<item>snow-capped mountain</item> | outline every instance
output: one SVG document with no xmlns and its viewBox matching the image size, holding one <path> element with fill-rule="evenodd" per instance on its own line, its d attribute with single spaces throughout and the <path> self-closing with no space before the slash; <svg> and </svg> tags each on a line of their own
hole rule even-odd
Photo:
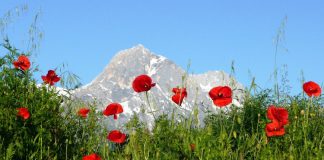
<svg viewBox="0 0 324 160">
<path fill-rule="evenodd" d="M 95 100 L 99 102 L 98 111 L 102 111 L 109 104 L 113 102 L 119 103 L 124 107 L 124 112 L 118 116 L 118 120 L 114 120 L 113 117 L 105 117 L 105 122 L 110 129 L 121 128 L 131 118 L 134 113 L 138 114 L 141 121 L 146 122 L 151 129 L 155 118 L 149 112 L 154 109 L 154 115 L 157 116 L 164 113 L 171 115 L 175 107 L 176 116 L 178 114 L 188 117 L 193 113 L 195 103 L 198 104 L 200 124 L 202 124 L 206 111 L 217 112 L 217 107 L 213 106 L 208 94 L 209 90 L 215 86 L 224 85 L 229 85 L 234 89 L 233 96 L 236 97 L 233 101 L 233 105 L 239 105 L 243 97 L 243 86 L 227 74 L 221 71 L 212 71 L 202 74 L 192 74 L 188 75 L 185 81 L 187 88 L 188 96 L 184 101 L 181 108 L 171 101 L 172 92 L 172 88 L 183 85 L 182 81 L 185 71 L 174 63 L 161 55 L 156 55 L 141 45 L 134 46 L 136 47 L 121 51 L 114 56 L 110 62 L 105 68 L 102 73 L 97 76 L 92 82 L 74 91 L 73 95 L 84 100 L 89 101 Z M 153 81 L 157 85 L 149 91 L 149 97 L 150 107 L 144 93 L 137 93 L 132 90 L 132 82 L 137 75 L 146 74 L 152 77 Z"/>
</svg>

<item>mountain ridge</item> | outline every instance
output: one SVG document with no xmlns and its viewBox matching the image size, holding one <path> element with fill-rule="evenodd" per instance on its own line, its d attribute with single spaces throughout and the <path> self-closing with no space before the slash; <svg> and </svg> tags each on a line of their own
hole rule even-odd
<svg viewBox="0 0 324 160">
<path fill-rule="evenodd" d="M 155 102 L 154 110 L 158 110 L 157 115 L 172 113 L 174 106 L 178 108 L 178 114 L 187 117 L 191 115 L 193 111 L 194 104 L 198 102 L 199 118 L 202 123 L 205 116 L 204 111 L 209 110 L 216 113 L 218 109 L 212 103 L 208 95 L 209 90 L 213 87 L 221 85 L 234 85 L 231 87 L 239 89 L 233 91 L 233 95 L 237 97 L 237 100 L 233 100 L 233 104 L 239 105 L 243 99 L 243 93 L 237 92 L 244 89 L 243 85 L 238 82 L 223 71 L 209 71 L 205 73 L 197 74 L 186 74 L 185 70 L 178 66 L 172 61 L 161 55 L 157 55 L 140 44 L 128 49 L 122 50 L 115 55 L 106 66 L 102 72 L 92 81 L 88 84 L 73 91 L 73 95 L 86 101 L 98 100 L 99 104 L 97 110 L 101 111 L 110 103 L 117 102 L 122 104 L 124 108 L 124 114 L 120 114 L 119 118 L 117 123 L 109 117 L 105 119 L 110 128 L 120 128 L 121 124 L 125 124 L 135 113 L 139 115 L 140 120 L 147 122 L 150 129 L 153 125 L 154 117 L 147 112 L 149 109 L 144 95 L 133 91 L 131 83 L 136 76 L 143 74 L 151 76 L 156 85 L 150 91 L 150 102 Z M 184 101 L 182 107 L 177 107 L 171 100 L 172 92 L 172 88 L 182 84 L 183 75 L 186 75 L 186 80 L 188 96 Z M 198 95 L 194 94 L 198 88 Z M 201 108 L 207 105 L 208 104 L 207 108 Z M 143 108 L 146 112 L 142 113 Z M 194 101 L 197 98 L 199 102 Z"/>
</svg>

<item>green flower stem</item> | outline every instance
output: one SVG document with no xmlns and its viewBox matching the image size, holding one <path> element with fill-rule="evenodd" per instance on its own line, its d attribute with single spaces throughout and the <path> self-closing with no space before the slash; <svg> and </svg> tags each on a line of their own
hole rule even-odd
<svg viewBox="0 0 324 160">
<path fill-rule="evenodd" d="M 154 114 L 154 112 L 151 106 L 148 93 L 146 90 L 145 94 L 148 105 L 151 111 L 152 117 L 153 115 L 154 120 L 156 120 L 156 118 Z"/>
<path fill-rule="evenodd" d="M 236 112 L 232 114 L 234 114 L 232 121 L 232 124 L 231 129 L 229 133 L 228 139 L 229 141 L 233 133 L 235 122 L 236 116 Z"/>
<path fill-rule="evenodd" d="M 304 147 L 306 153 L 308 149 L 307 139 L 308 135 L 307 136 L 309 124 L 309 114 L 310 108 L 312 105 L 312 101 L 313 97 L 310 97 L 310 99 L 306 107 L 306 112 L 304 116 L 305 119 L 304 120 L 303 130 L 304 134 Z"/>
</svg>

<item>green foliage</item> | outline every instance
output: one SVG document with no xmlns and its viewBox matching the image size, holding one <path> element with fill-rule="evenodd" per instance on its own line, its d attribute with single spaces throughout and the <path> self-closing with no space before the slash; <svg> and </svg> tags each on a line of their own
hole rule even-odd
<svg viewBox="0 0 324 160">
<path fill-rule="evenodd" d="M 121 147 L 109 154 L 102 153 L 101 155 L 106 159 L 269 159 L 321 159 L 324 154 L 322 150 L 324 138 L 324 129 L 323 125 L 324 119 L 324 112 L 320 98 L 311 100 L 302 96 L 290 97 L 290 104 L 285 104 L 285 108 L 289 111 L 289 124 L 286 128 L 286 135 L 279 137 L 267 137 L 265 134 L 265 126 L 269 121 L 266 115 L 268 106 L 274 103 L 275 99 L 270 90 L 265 90 L 245 100 L 243 107 L 237 107 L 233 105 L 228 109 L 224 109 L 220 114 L 209 115 L 205 121 L 206 125 L 202 128 L 198 128 L 192 127 L 190 120 L 184 120 L 181 122 L 176 122 L 167 118 L 167 115 L 162 115 L 156 119 L 154 127 L 150 133 L 139 121 L 137 115 L 132 119 L 127 126 L 129 133 L 128 138 L 128 142 Z M 195 149 L 191 151 L 190 144 L 195 144 Z M 309 107 L 308 117 L 306 112 Z"/>
<path fill-rule="evenodd" d="M 243 107 L 237 107 L 232 105 L 229 109 L 224 109 L 221 113 L 208 116 L 205 121 L 206 123 L 205 127 L 199 128 L 192 127 L 189 120 L 185 120 L 181 122 L 175 122 L 167 118 L 167 115 L 162 115 L 156 119 L 154 127 L 150 133 L 142 123 L 141 125 L 136 115 L 126 126 L 130 134 L 128 136 L 128 142 L 111 153 L 101 154 L 105 159 L 269 159 L 321 159 L 324 154 L 322 150 L 324 138 L 324 127 L 321 125 L 324 121 L 324 110 L 321 106 L 320 99 L 315 99 L 311 101 L 307 98 L 299 96 L 291 97 L 291 104 L 286 104 L 286 108 L 289 112 L 289 124 L 286 128 L 286 135 L 279 137 L 267 137 L 265 134 L 265 126 L 269 121 L 266 116 L 268 106 L 275 101 L 275 97 L 269 96 L 271 91 L 267 90 L 259 93 L 245 100 Z M 310 105 L 309 117 L 306 116 L 307 112 L 303 114 L 302 110 L 306 111 Z M 191 151 L 190 144 L 195 144 L 195 149 Z"/>
<path fill-rule="evenodd" d="M 94 132 L 85 132 L 89 129 L 97 130 L 98 124 L 94 123 L 96 118 L 91 112 L 88 119 L 84 120 L 76 115 L 76 111 L 67 105 L 65 105 L 65 111 L 62 106 L 62 102 L 69 103 L 69 100 L 57 94 L 55 87 L 45 85 L 37 86 L 36 80 L 32 78 L 33 70 L 24 71 L 13 68 L 12 63 L 19 55 L 18 50 L 12 47 L 7 40 L 2 46 L 10 52 L 1 58 L 0 75 L 0 123 L 0 136 L 1 144 L 0 157 L 7 157 L 4 159 L 59 159 L 72 158 L 80 152 L 79 148 L 84 147 L 89 151 L 93 144 L 88 142 L 91 138 L 95 138 Z M 29 119 L 25 120 L 17 116 L 17 109 L 21 107 L 27 107 L 31 115 Z"/>
</svg>

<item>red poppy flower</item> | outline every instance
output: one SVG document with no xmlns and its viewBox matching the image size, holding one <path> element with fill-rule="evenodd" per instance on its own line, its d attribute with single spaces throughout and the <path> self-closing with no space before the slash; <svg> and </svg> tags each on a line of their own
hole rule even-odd
<svg viewBox="0 0 324 160">
<path fill-rule="evenodd" d="M 137 77 L 133 80 L 132 86 L 135 92 L 141 92 L 148 91 L 153 87 L 155 86 L 155 83 L 152 83 L 152 81 L 151 77 L 150 77 L 146 75 L 141 75 Z"/>
<path fill-rule="evenodd" d="M 60 77 L 58 77 L 54 70 L 49 70 L 46 76 L 42 76 L 43 81 L 47 84 L 50 84 L 51 86 L 55 84 L 54 83 L 58 82 L 60 79 Z"/>
<path fill-rule="evenodd" d="M 223 107 L 231 103 L 232 103 L 232 91 L 230 87 L 226 86 L 219 86 L 211 89 L 209 93 L 210 98 L 212 99 L 214 104 L 219 107 Z"/>
<path fill-rule="evenodd" d="M 116 120 L 117 118 L 117 114 L 119 114 L 123 112 L 123 108 L 122 105 L 121 105 L 117 103 L 111 103 L 113 104 L 109 104 L 103 112 L 104 115 L 109 116 L 114 115 L 114 119 Z"/>
<path fill-rule="evenodd" d="M 196 146 L 194 143 L 191 143 L 190 146 L 191 151 L 194 151 Z"/>
<path fill-rule="evenodd" d="M 124 143 L 126 139 L 126 134 L 123 133 L 117 130 L 114 130 L 112 131 L 108 134 L 107 139 L 115 143 L 120 143 L 118 144 L 123 143 Z"/>
<path fill-rule="evenodd" d="M 86 108 L 81 108 L 80 110 L 79 108 L 78 115 L 84 118 L 86 118 L 88 113 L 89 113 L 90 109 Z"/>
<path fill-rule="evenodd" d="M 13 64 L 15 68 L 19 68 L 24 71 L 28 70 L 29 69 L 31 64 L 27 56 L 23 55 L 22 55 L 18 57 L 18 60 L 13 62 Z"/>
<path fill-rule="evenodd" d="M 185 97 L 187 97 L 187 93 L 186 88 L 173 88 L 172 92 L 176 95 L 173 95 L 172 97 L 172 101 L 179 105 L 180 107 L 182 103 L 182 102 Z"/>
<path fill-rule="evenodd" d="M 266 133 L 268 137 L 277 136 L 281 136 L 285 134 L 284 124 L 285 125 L 289 123 L 288 118 L 288 112 L 285 108 L 277 107 L 276 107 L 272 105 L 268 107 L 267 115 L 268 119 L 272 121 L 272 122 L 267 124 L 266 127 Z"/>
<path fill-rule="evenodd" d="M 18 112 L 17 115 L 21 117 L 25 120 L 27 120 L 30 116 L 30 114 L 27 108 L 23 107 L 19 108 L 17 108 Z"/>
<path fill-rule="evenodd" d="M 306 94 L 310 97 L 314 96 L 315 97 L 319 97 L 321 94 L 321 90 L 320 86 L 316 83 L 312 81 L 310 81 L 303 84 L 303 89 Z"/>
<path fill-rule="evenodd" d="M 83 157 L 82 160 L 101 160 L 101 157 L 94 153 Z"/>
</svg>

